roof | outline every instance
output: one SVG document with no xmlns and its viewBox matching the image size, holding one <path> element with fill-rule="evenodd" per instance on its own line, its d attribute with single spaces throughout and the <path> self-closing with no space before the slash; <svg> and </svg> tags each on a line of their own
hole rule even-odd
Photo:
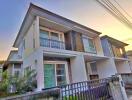
<svg viewBox="0 0 132 100">
<path fill-rule="evenodd" d="M 101 39 L 105 39 L 106 38 L 113 44 L 117 46 L 122 47 L 129 45 L 129 44 L 123 42 L 113 38 L 107 35 L 105 35 L 101 37 Z"/>
<path fill-rule="evenodd" d="M 13 45 L 13 47 L 16 47 L 18 40 L 22 38 L 20 35 L 20 34 L 24 34 L 27 30 L 29 26 L 31 23 L 31 22 L 27 25 L 28 21 L 29 23 L 29 19 L 32 20 L 33 20 L 35 16 L 37 16 L 37 14 L 35 14 L 35 10 L 34 13 L 32 10 L 34 9 L 42 12 L 49 15 L 54 16 L 55 16 L 55 17 L 68 22 L 69 23 L 71 23 L 78 27 L 82 28 L 83 29 L 91 31 L 99 35 L 101 34 L 101 33 L 92 29 L 80 24 L 76 22 L 63 17 L 59 15 L 54 13 L 42 8 L 31 3 L 25 17 L 23 21 L 17 36 L 15 41 Z M 26 24 L 27 26 L 25 26 Z M 25 28 L 27 29 L 24 29 Z"/>
<path fill-rule="evenodd" d="M 7 60 L 8 60 L 12 53 L 18 53 L 18 50 L 11 50 L 7 58 Z"/>
</svg>

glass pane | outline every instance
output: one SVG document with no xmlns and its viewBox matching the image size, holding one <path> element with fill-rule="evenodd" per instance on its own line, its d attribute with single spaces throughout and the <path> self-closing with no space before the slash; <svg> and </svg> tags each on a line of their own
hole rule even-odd
<svg viewBox="0 0 132 100">
<path fill-rule="evenodd" d="M 20 74 L 20 72 L 19 71 L 15 71 L 14 74 L 15 76 L 19 76 Z"/>
<path fill-rule="evenodd" d="M 91 64 L 90 62 L 91 69 L 93 74 L 97 74 L 97 69 L 96 62 L 92 62 Z"/>
<path fill-rule="evenodd" d="M 43 38 L 47 38 L 48 40 L 49 36 L 49 32 L 48 31 L 40 30 L 40 37 Z"/>
<path fill-rule="evenodd" d="M 57 33 L 51 32 L 51 40 L 55 40 L 59 41 L 59 34 Z"/>
<path fill-rule="evenodd" d="M 46 47 L 50 47 L 49 34 L 49 32 L 48 31 L 44 31 L 40 30 L 40 45 Z"/>
<path fill-rule="evenodd" d="M 48 88 L 56 86 L 55 77 L 55 65 L 53 64 L 44 64 L 44 84 L 45 88 Z"/>
<path fill-rule="evenodd" d="M 56 65 L 56 69 L 57 81 L 57 85 L 61 85 L 66 84 L 66 77 L 65 68 L 65 64 L 58 64 Z"/>
<path fill-rule="evenodd" d="M 83 42 L 85 51 L 90 52 L 89 43 L 87 38 L 83 38 Z"/>
<path fill-rule="evenodd" d="M 66 84 L 66 81 L 65 76 L 57 76 L 57 85 L 62 85 Z"/>
<path fill-rule="evenodd" d="M 92 39 L 88 39 L 90 51 L 94 53 L 96 52 L 94 44 Z"/>
<path fill-rule="evenodd" d="M 92 39 L 91 39 L 84 37 L 83 38 L 84 49 L 86 52 L 95 53 L 96 53 L 95 47 Z"/>
</svg>

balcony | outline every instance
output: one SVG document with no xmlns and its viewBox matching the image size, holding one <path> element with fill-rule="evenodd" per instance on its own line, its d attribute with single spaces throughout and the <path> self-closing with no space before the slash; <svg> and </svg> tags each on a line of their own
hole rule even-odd
<svg viewBox="0 0 132 100">
<path fill-rule="evenodd" d="M 65 49 L 65 43 L 61 41 L 54 40 L 40 37 L 40 46 L 45 47 L 52 48 L 61 49 Z"/>
</svg>

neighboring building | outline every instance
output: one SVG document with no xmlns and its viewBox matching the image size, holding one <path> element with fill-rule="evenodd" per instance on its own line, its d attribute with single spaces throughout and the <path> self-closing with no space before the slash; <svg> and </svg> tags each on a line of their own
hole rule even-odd
<svg viewBox="0 0 132 100">
<path fill-rule="evenodd" d="M 131 73 L 131 68 L 130 61 L 127 56 L 126 54 L 125 47 L 125 46 L 129 45 L 125 43 L 110 37 L 106 35 L 101 37 L 101 41 L 104 53 L 104 55 L 109 57 L 113 58 L 113 60 L 115 64 L 117 71 L 117 73 Z"/>
<path fill-rule="evenodd" d="M 16 50 L 12 50 L 9 55 L 3 66 L 3 69 L 4 71 L 7 70 L 8 74 L 14 76 L 12 75 L 16 75 L 19 76 L 21 73 L 22 64 L 22 60 L 20 56 L 18 55 L 18 51 Z"/>
<path fill-rule="evenodd" d="M 132 51 L 128 51 L 127 54 L 128 59 L 130 60 L 131 71 L 132 73 Z"/>
</svg>

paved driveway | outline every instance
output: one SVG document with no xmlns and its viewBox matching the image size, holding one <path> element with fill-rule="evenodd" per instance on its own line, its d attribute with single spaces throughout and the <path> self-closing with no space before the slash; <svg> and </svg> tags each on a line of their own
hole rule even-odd
<svg viewBox="0 0 132 100">
<path fill-rule="evenodd" d="M 132 100 L 132 89 L 130 90 L 125 91 L 127 92 L 128 100 Z"/>
</svg>

